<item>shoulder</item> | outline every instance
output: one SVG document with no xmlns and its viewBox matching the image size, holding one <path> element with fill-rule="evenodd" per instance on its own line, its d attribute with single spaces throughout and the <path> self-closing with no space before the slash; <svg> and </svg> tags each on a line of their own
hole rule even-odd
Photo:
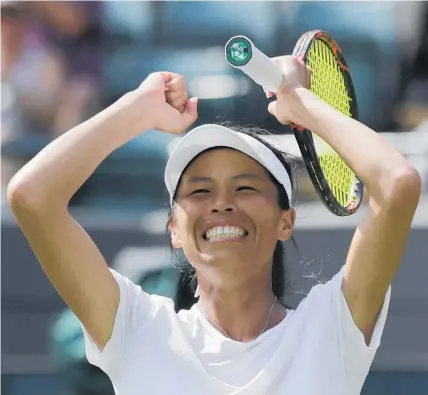
<svg viewBox="0 0 428 395">
<path fill-rule="evenodd" d="M 120 290 L 120 297 L 121 301 L 134 307 L 142 306 L 142 304 L 145 309 L 149 309 L 152 313 L 164 304 L 169 305 L 175 305 L 172 299 L 164 296 L 153 293 L 147 292 L 139 285 L 130 280 L 129 278 L 110 268 L 110 270 L 118 285 Z"/>
<path fill-rule="evenodd" d="M 314 313 L 321 308 L 326 308 L 331 307 L 331 303 L 332 299 L 336 297 L 340 293 L 343 274 L 344 269 L 343 267 L 329 279 L 326 280 L 318 279 L 316 284 L 312 286 L 307 294 L 301 301 L 297 307 L 296 312 L 302 311 L 300 312 L 309 313 L 312 309 Z"/>
<path fill-rule="evenodd" d="M 370 343 L 366 344 L 363 334 L 355 323 L 342 290 L 342 282 L 344 271 L 344 266 L 329 281 L 313 286 L 307 296 L 298 306 L 294 315 L 300 330 L 301 341 L 310 346 L 312 352 L 325 353 L 329 356 L 330 361 L 336 360 L 345 371 L 346 376 L 350 380 L 362 383 L 367 375 L 380 343 L 387 317 L 390 301 L 391 289 L 387 293 L 382 308 L 377 318 L 373 335 Z"/>
<path fill-rule="evenodd" d="M 98 349 L 84 328 L 87 357 L 90 363 L 102 368 L 106 372 L 116 371 L 122 367 L 122 363 L 135 345 L 135 341 L 143 339 L 145 343 L 152 341 L 152 337 L 156 335 L 158 329 L 170 327 L 176 317 L 173 300 L 167 297 L 154 294 L 150 294 L 144 291 L 141 286 L 134 283 L 127 277 L 112 269 L 110 270 L 120 289 L 120 296 L 119 305 L 117 310 L 111 337 L 102 351 Z M 142 335 L 141 339 L 138 338 Z"/>
</svg>

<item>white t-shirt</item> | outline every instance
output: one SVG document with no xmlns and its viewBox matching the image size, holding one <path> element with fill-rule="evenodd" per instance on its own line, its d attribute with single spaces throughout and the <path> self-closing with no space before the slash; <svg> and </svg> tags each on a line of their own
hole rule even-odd
<svg viewBox="0 0 428 395">
<path fill-rule="evenodd" d="M 89 362 L 99 367 L 110 377 L 117 395 L 187 395 L 191 394 L 204 395 L 286 395 L 290 394 L 309 395 L 356 395 L 360 393 L 380 342 L 388 310 L 391 290 L 388 291 L 369 346 L 365 344 L 364 336 L 355 325 L 341 289 L 343 269 L 327 283 L 314 286 L 295 311 L 289 310 L 284 320 L 254 341 L 247 343 L 242 343 L 226 338 L 208 322 L 197 307 L 175 313 L 172 299 L 146 293 L 131 281 L 112 270 L 114 276 L 120 288 L 120 301 L 111 338 L 101 353 L 85 330 L 86 351 Z"/>
</svg>

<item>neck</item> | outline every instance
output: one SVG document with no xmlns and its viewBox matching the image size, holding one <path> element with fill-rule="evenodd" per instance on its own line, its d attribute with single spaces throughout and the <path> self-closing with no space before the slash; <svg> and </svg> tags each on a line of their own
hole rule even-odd
<svg viewBox="0 0 428 395">
<path fill-rule="evenodd" d="M 236 341 L 247 342 L 255 339 L 265 331 L 277 325 L 285 316 L 285 309 L 277 302 L 272 290 L 270 281 L 262 282 L 259 277 L 253 281 L 246 281 L 245 284 L 230 286 L 215 286 L 207 282 L 202 278 L 198 276 L 200 292 L 200 298 L 198 302 L 198 306 L 214 327 L 225 335 Z"/>
</svg>

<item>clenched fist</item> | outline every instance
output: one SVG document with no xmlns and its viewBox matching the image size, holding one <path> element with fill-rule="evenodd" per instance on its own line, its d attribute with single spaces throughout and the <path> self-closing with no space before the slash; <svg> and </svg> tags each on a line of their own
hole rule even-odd
<svg viewBox="0 0 428 395">
<path fill-rule="evenodd" d="M 149 75 L 141 84 L 137 90 L 132 93 L 136 99 L 142 106 L 141 111 L 146 119 L 150 119 L 150 126 L 155 129 L 174 134 L 181 134 L 195 122 L 198 116 L 197 111 L 197 98 L 188 98 L 184 76 L 168 72 L 157 72 Z"/>
</svg>

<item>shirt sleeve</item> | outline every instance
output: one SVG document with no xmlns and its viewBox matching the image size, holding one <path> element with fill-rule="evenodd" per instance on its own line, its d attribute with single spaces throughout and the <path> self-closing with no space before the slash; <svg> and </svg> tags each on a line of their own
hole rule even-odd
<svg viewBox="0 0 428 395">
<path fill-rule="evenodd" d="M 342 283 L 344 267 L 325 285 L 328 297 L 330 301 L 331 310 L 337 320 L 337 329 L 339 337 L 339 345 L 344 362 L 348 377 L 363 382 L 369 372 L 370 368 L 380 344 L 387 317 L 391 295 L 391 285 L 387 290 L 383 304 L 377 318 L 372 336 L 369 344 L 367 345 L 363 334 L 354 321 L 350 310 L 342 290 Z"/>
<path fill-rule="evenodd" d="M 120 299 L 111 336 L 101 352 L 82 324 L 85 339 L 86 355 L 89 363 L 99 367 L 108 374 L 112 374 L 123 366 L 126 358 L 127 345 L 130 344 L 136 332 L 140 330 L 150 323 L 153 318 L 158 307 L 166 298 L 155 295 L 150 295 L 143 291 L 141 287 L 134 284 L 127 278 L 112 269 L 110 269 L 119 287 L 120 293 Z"/>
</svg>

